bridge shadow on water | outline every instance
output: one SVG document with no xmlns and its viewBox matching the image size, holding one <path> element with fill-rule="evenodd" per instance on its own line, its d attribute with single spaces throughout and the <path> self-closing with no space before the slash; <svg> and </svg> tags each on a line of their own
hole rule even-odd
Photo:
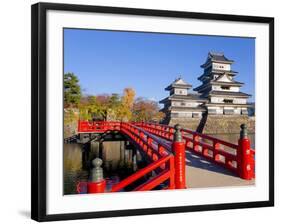
<svg viewBox="0 0 281 224">
<path fill-rule="evenodd" d="M 192 167 L 207 170 L 211 172 L 214 172 L 222 174 L 236 177 L 237 176 L 230 171 L 208 160 L 201 156 L 196 154 L 189 151 L 186 151 L 186 165 Z"/>
</svg>

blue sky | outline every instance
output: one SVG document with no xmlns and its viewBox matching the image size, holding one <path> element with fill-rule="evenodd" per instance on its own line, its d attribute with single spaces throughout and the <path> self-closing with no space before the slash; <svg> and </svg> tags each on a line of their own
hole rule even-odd
<svg viewBox="0 0 281 224">
<path fill-rule="evenodd" d="M 252 38 L 244 38 L 211 36 L 168 34 L 133 32 L 125 32 L 94 30 L 70 29 L 64 29 L 64 72 L 73 72 L 78 76 L 84 94 L 108 94 L 115 93 L 122 94 L 124 87 L 131 87 L 135 89 L 138 96 L 159 101 L 169 94 L 163 89 L 176 79 L 180 74 L 184 80 L 193 85 L 194 88 L 201 84 L 197 78 L 203 73 L 203 69 L 199 66 L 204 63 L 209 51 L 224 52 L 226 57 L 235 61 L 231 69 L 239 72 L 235 80 L 246 83 L 240 90 L 254 96 L 248 101 L 254 101 L 255 47 L 255 40 Z"/>
</svg>

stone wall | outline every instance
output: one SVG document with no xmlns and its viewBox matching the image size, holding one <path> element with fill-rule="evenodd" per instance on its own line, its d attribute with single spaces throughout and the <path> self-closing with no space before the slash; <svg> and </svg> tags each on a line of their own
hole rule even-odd
<svg viewBox="0 0 281 224">
<path fill-rule="evenodd" d="M 231 115 L 227 116 L 227 115 L 222 116 L 212 115 L 207 116 L 207 120 L 202 133 L 211 134 L 234 133 L 240 133 L 240 125 L 244 123 L 247 125 L 249 134 L 250 133 L 255 133 L 255 117 L 241 116 L 235 116 Z"/>
<path fill-rule="evenodd" d="M 73 108 L 75 109 L 69 108 L 71 109 L 64 109 L 64 138 L 67 138 L 72 136 L 76 134 L 77 132 L 78 126 L 79 114 L 78 109 Z"/>
<path fill-rule="evenodd" d="M 180 123 L 181 127 L 193 130 L 197 130 L 198 127 L 200 123 L 201 119 L 202 118 L 171 118 L 168 124 L 168 125 L 173 126 Z"/>
<path fill-rule="evenodd" d="M 180 124 L 183 128 L 187 128 L 195 131 L 203 129 L 202 133 L 209 134 L 215 134 L 240 133 L 240 125 L 244 123 L 247 125 L 249 133 L 255 133 L 255 117 L 242 116 L 224 115 L 208 115 L 205 119 L 207 120 L 203 122 L 203 127 L 199 129 L 200 121 L 201 123 L 201 118 L 173 118 L 169 121 L 168 125 L 173 126 L 176 124 Z"/>
</svg>

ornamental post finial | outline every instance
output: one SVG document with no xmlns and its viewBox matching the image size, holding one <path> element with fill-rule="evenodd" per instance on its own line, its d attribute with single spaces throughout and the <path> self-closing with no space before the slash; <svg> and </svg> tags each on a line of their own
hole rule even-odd
<svg viewBox="0 0 281 224">
<path fill-rule="evenodd" d="M 240 139 L 243 139 L 248 137 L 248 133 L 247 126 L 246 124 L 241 124 L 240 129 L 241 127 L 240 135 Z"/>
<path fill-rule="evenodd" d="M 180 129 L 181 131 L 181 128 L 179 124 L 177 124 L 173 127 L 175 128 L 174 136 L 174 140 L 173 138 L 174 142 L 182 142 L 182 135 Z"/>
<path fill-rule="evenodd" d="M 102 159 L 98 158 L 97 158 L 92 161 L 92 166 L 93 164 L 94 168 L 92 168 L 90 177 L 90 181 L 93 182 L 99 182 L 103 180 L 103 168 L 101 166 L 103 162 Z"/>
</svg>

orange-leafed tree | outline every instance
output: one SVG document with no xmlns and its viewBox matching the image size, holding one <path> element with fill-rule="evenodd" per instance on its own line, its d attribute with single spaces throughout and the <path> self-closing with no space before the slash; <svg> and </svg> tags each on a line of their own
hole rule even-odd
<svg viewBox="0 0 281 224">
<path fill-rule="evenodd" d="M 123 121 L 127 121 L 131 120 L 132 116 L 132 111 L 134 103 L 135 97 L 136 94 L 134 89 L 132 88 L 125 88 L 123 92 L 123 95 L 121 101 L 121 106 L 119 107 L 118 114 L 121 120 Z"/>
<path fill-rule="evenodd" d="M 152 100 L 148 100 L 143 98 L 137 98 L 134 103 L 133 108 L 133 119 L 131 120 L 137 121 L 156 122 L 160 122 L 164 117 L 165 116 L 164 113 L 160 112 L 159 111 L 159 107 L 158 103 Z"/>
</svg>

